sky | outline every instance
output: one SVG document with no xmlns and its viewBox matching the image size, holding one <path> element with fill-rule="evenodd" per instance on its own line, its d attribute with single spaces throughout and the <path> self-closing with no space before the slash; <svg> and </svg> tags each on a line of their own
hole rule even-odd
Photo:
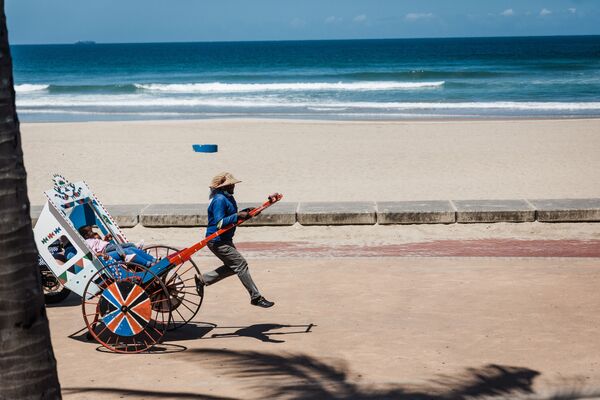
<svg viewBox="0 0 600 400">
<path fill-rule="evenodd" d="M 362 39 L 387 38 L 508 36 L 569 35 L 585 35 L 600 34 L 600 0 L 421 0 L 417 1 L 387 0 L 161 0 L 4 0 L 11 44 L 38 44 L 71 43 L 82 40 L 90 40 L 102 43 L 220 41 L 265 40 Z"/>
</svg>

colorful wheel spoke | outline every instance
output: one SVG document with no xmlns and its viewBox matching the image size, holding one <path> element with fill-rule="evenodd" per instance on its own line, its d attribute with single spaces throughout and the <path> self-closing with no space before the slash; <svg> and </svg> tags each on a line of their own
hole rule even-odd
<svg viewBox="0 0 600 400">
<path fill-rule="evenodd" d="M 85 298 L 97 298 L 99 301 L 86 301 L 82 303 L 84 318 L 90 334 L 102 345 L 112 351 L 124 353 L 137 353 L 148 349 L 160 342 L 166 330 L 165 315 L 169 321 L 172 315 L 168 312 L 158 311 L 153 308 L 154 299 L 150 292 L 164 301 L 169 301 L 169 293 L 160 278 L 144 267 L 131 263 L 119 262 L 108 266 L 97 272 L 89 282 L 93 282 L 101 276 L 117 272 L 120 278 L 115 278 L 102 287 L 98 293 L 88 292 L 96 289 L 89 283 L 86 288 Z M 148 277 L 148 282 L 142 285 L 144 275 Z"/>
</svg>

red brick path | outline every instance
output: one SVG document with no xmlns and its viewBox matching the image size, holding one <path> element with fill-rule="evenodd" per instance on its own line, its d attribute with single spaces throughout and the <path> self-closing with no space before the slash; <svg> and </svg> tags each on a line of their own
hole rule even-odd
<svg viewBox="0 0 600 400">
<path fill-rule="evenodd" d="M 356 246 L 352 245 L 325 245 L 309 242 L 243 242 L 235 245 L 248 256 L 289 257 L 406 257 L 410 256 L 437 257 L 600 257 L 600 240 L 525 240 L 503 239 L 483 239 L 481 240 L 442 240 L 426 242 L 399 244 L 365 245 Z"/>
</svg>

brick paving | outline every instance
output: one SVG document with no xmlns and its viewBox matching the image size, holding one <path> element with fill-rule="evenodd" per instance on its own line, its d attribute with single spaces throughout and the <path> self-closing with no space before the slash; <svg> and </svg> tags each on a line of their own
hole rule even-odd
<svg viewBox="0 0 600 400">
<path fill-rule="evenodd" d="M 308 242 L 242 242 L 235 245 L 248 257 L 352 257 L 502 257 L 600 257 L 600 240 L 526 240 L 504 239 L 480 239 L 476 240 L 439 240 L 423 242 L 398 244 L 367 245 L 327 244 Z"/>
</svg>

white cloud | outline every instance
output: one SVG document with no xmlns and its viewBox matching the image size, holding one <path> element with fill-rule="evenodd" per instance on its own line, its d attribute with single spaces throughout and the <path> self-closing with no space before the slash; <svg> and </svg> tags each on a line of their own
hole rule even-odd
<svg viewBox="0 0 600 400">
<path fill-rule="evenodd" d="M 569 8 L 568 10 L 570 13 L 575 14 L 577 10 L 575 9 L 577 8 Z"/>
<path fill-rule="evenodd" d="M 514 14 L 514 12 L 512 8 L 504 10 L 501 14 L 503 16 L 513 16 Z"/>
<path fill-rule="evenodd" d="M 415 20 L 432 18 L 434 15 L 431 13 L 409 13 L 405 15 L 405 19 L 411 21 L 415 21 Z"/>
<path fill-rule="evenodd" d="M 325 18 L 324 22 L 327 24 L 330 24 L 339 23 L 343 21 L 343 18 L 341 17 L 334 16 L 330 16 L 326 18 Z"/>
<path fill-rule="evenodd" d="M 353 20 L 355 22 L 364 22 L 367 18 L 368 17 L 364 14 L 362 14 L 354 17 Z"/>
<path fill-rule="evenodd" d="M 540 16 L 546 16 L 551 14 L 553 13 L 549 10 L 545 8 L 543 8 L 540 12 Z"/>
</svg>

